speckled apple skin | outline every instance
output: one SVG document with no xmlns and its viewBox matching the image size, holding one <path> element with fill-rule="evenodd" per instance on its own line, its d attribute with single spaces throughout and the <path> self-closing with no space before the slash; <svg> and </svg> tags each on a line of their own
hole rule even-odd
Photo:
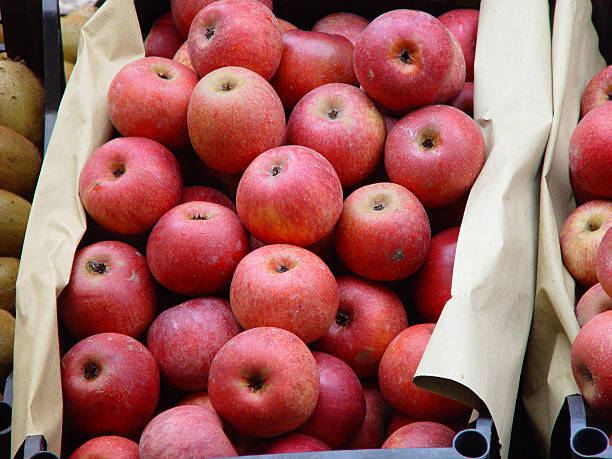
<svg viewBox="0 0 612 459">
<path fill-rule="evenodd" d="M 184 65 L 190 69 L 195 72 L 195 70 L 191 64 L 189 57 L 187 46 L 189 42 L 185 41 L 177 50 L 175 54 L 172 59 L 176 62 L 180 63 L 180 64 Z"/>
<path fill-rule="evenodd" d="M 260 454 L 273 454 L 296 453 L 305 452 L 328 451 L 332 449 L 322 441 L 310 436 L 296 433 L 290 433 L 276 439 L 270 440 L 269 444 L 262 446 Z"/>
<path fill-rule="evenodd" d="M 447 448 L 452 447 L 455 433 L 450 427 L 436 422 L 426 421 L 417 421 L 401 427 L 388 437 L 382 446 L 383 449 L 406 448 Z"/>
<path fill-rule="evenodd" d="M 455 9 L 442 14 L 437 19 L 448 28 L 459 43 L 464 56 L 466 68 L 466 82 L 474 82 L 474 64 L 476 48 L 479 15 L 479 11 L 475 9 Z"/>
<path fill-rule="evenodd" d="M 575 307 L 575 315 L 581 328 L 582 327 L 597 314 L 612 309 L 612 299 L 603 289 L 599 282 L 588 289 L 581 297 Z"/>
<path fill-rule="evenodd" d="M 604 104 L 612 100 L 612 64 L 599 72 L 590 80 L 583 93 L 581 100 L 581 116 L 584 117 L 589 112 L 596 107 Z"/>
<path fill-rule="evenodd" d="M 474 104 L 474 82 L 466 82 L 457 96 L 449 102 L 449 106 L 450 105 L 464 112 L 469 116 L 473 118 Z"/>
<path fill-rule="evenodd" d="M 390 408 L 384 399 L 375 381 L 363 382 L 363 388 L 366 405 L 366 413 L 363 421 L 359 428 L 344 447 L 346 449 L 356 450 L 361 449 L 379 449 L 387 437 L 386 430 L 391 412 Z"/>
<path fill-rule="evenodd" d="M 69 456 L 69 459 L 89 459 L 93 458 L 106 459 L 116 458 L 127 459 L 139 459 L 138 443 L 126 438 L 118 436 L 109 435 L 94 438 L 84 443 Z"/>
<path fill-rule="evenodd" d="M 369 23 L 368 20 L 356 14 L 344 12 L 330 14 L 318 20 L 312 27 L 312 31 L 341 35 L 348 39 L 354 46 L 357 39 L 361 33 Z"/>
<path fill-rule="evenodd" d="M 179 33 L 174 24 L 171 13 L 170 12 L 163 15 L 156 20 L 144 41 L 145 52 L 145 56 L 157 56 L 172 59 L 175 54 L 184 41 L 184 37 Z"/>
<path fill-rule="evenodd" d="M 419 106 L 444 103 L 454 98 L 459 92 L 465 81 L 465 63 L 460 45 L 451 32 L 434 17 L 425 12 L 413 10 L 395 10 L 383 14 L 372 21 L 359 37 L 356 44 L 353 58 L 355 71 L 360 85 L 368 95 L 391 111 L 404 112 Z M 400 58 L 404 49 L 410 52 L 410 62 L 403 62 Z"/>
<path fill-rule="evenodd" d="M 597 250 L 597 256 L 595 264 L 597 278 L 601 286 L 609 297 L 612 293 L 612 231 L 607 230 L 601 241 Z"/>
</svg>

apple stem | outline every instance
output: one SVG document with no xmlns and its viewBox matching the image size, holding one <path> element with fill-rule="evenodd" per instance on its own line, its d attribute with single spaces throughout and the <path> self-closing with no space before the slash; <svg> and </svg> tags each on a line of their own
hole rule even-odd
<svg viewBox="0 0 612 459">
<path fill-rule="evenodd" d="M 271 175 L 274 176 L 275 176 L 279 175 L 282 170 L 283 169 L 279 166 L 274 166 L 271 171 Z"/>
<path fill-rule="evenodd" d="M 433 139 L 427 138 L 423 141 L 422 145 L 424 148 L 429 149 L 433 148 L 434 147 L 434 143 Z"/>
<path fill-rule="evenodd" d="M 215 27 L 214 26 L 206 28 L 205 35 L 207 39 L 210 39 L 214 36 L 215 32 Z"/>
<path fill-rule="evenodd" d="M 202 215 L 198 213 L 197 215 L 193 216 L 190 217 L 191 220 L 207 220 L 210 218 L 206 215 L 202 216 Z"/>
<path fill-rule="evenodd" d="M 114 177 L 118 178 L 118 177 L 122 176 L 125 172 L 125 169 L 123 165 L 119 165 L 115 167 L 112 172 Z"/>
<path fill-rule="evenodd" d="M 98 274 L 102 274 L 106 273 L 107 269 L 107 265 L 104 263 L 95 261 L 91 261 L 87 263 L 87 269 L 91 272 Z"/>
<path fill-rule="evenodd" d="M 221 87 L 223 91 L 229 91 L 233 89 L 232 83 L 226 82 L 224 83 L 223 83 Z"/>
<path fill-rule="evenodd" d="M 285 265 L 281 265 L 277 268 L 277 272 L 279 273 L 283 273 L 289 271 L 289 268 Z"/>
<path fill-rule="evenodd" d="M 384 209 L 384 205 L 381 203 L 379 203 L 373 206 L 373 210 L 378 211 L 380 211 Z"/>
<path fill-rule="evenodd" d="M 336 315 L 335 321 L 337 325 L 343 326 L 347 326 L 349 323 L 350 319 L 349 315 L 341 311 L 338 311 Z"/>
<path fill-rule="evenodd" d="M 410 52 L 408 50 L 404 49 L 401 53 L 400 58 L 401 61 L 408 64 L 411 63 L 413 63 Z"/>
<path fill-rule="evenodd" d="M 84 374 L 85 378 L 89 380 L 93 379 L 97 377 L 99 373 L 99 369 L 97 365 L 92 362 L 88 362 L 90 363 L 87 363 L 84 369 Z"/>
<path fill-rule="evenodd" d="M 339 111 L 334 108 L 329 111 L 328 113 L 328 117 L 333 120 L 335 120 L 337 117 L 339 113 Z"/>
</svg>

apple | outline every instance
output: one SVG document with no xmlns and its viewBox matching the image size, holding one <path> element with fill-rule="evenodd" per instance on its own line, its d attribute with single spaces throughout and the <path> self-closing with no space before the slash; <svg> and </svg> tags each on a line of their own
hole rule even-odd
<svg viewBox="0 0 612 459">
<path fill-rule="evenodd" d="M 214 188 L 203 186 L 185 186 L 182 191 L 181 203 L 184 203 L 194 201 L 202 201 L 215 203 L 226 207 L 236 213 L 236 208 L 233 202 L 224 194 L 220 191 Z"/>
<path fill-rule="evenodd" d="M 473 117 L 474 93 L 474 83 L 466 81 L 458 95 L 448 103 L 452 106 L 462 111 L 468 115 L 468 116 Z"/>
<path fill-rule="evenodd" d="M 337 278 L 339 298 L 339 305 L 335 320 L 321 339 L 315 343 L 317 349 L 335 356 L 346 362 L 361 379 L 376 377 L 380 360 L 389 343 L 404 329 L 408 327 L 408 321 L 404 307 L 398 296 L 387 286 L 350 275 L 342 275 Z"/>
<path fill-rule="evenodd" d="M 313 89 L 328 83 L 343 83 L 356 85 L 357 81 L 353 68 L 353 45 L 345 38 L 339 35 L 332 35 L 328 33 L 297 30 L 289 30 L 282 34 L 282 58 L 278 70 L 270 82 L 278 94 L 285 108 L 289 110 L 293 108 L 302 97 Z"/>
<path fill-rule="evenodd" d="M 285 330 L 271 327 L 260 327 L 244 331 L 230 340 L 217 354 L 211 364 L 209 372 L 208 393 L 215 410 L 226 421 L 244 433 L 257 437 L 273 437 L 292 431 L 305 422 L 314 411 L 319 393 L 319 374 L 316 361 L 311 352 L 300 338 Z"/>
<path fill-rule="evenodd" d="M 280 18 L 277 18 L 281 32 L 283 33 L 289 30 L 298 29 L 295 25 L 287 21 Z"/>
<path fill-rule="evenodd" d="M 575 314 L 581 328 L 582 327 L 597 314 L 612 309 L 612 298 L 605 292 L 600 283 L 596 283 L 583 294 L 576 305 L 575 310 Z"/>
<path fill-rule="evenodd" d="M 446 229 L 459 226 L 461 225 L 469 196 L 469 192 L 468 192 L 456 201 L 448 205 L 440 207 L 430 207 L 426 208 L 431 227 L 432 234 L 436 234 Z"/>
<path fill-rule="evenodd" d="M 361 187 L 349 195 L 345 202 L 335 233 L 335 244 L 338 256 L 347 267 L 356 274 L 371 280 L 384 281 L 400 280 L 412 275 L 424 262 L 429 250 L 431 236 L 428 217 L 421 203 L 410 191 L 400 185 L 392 183 L 378 183 Z"/>
<path fill-rule="evenodd" d="M 386 439 L 386 427 L 390 413 L 390 409 L 380 391 L 374 382 L 364 383 L 363 388 L 366 405 L 366 413 L 362 424 L 345 446 L 346 449 L 379 449 Z"/>
<path fill-rule="evenodd" d="M 354 57 L 354 68 L 359 83 L 368 95 L 389 110 L 401 112 L 424 105 L 444 103 L 456 97 L 465 81 L 466 69 L 462 51 L 458 42 L 449 30 L 436 18 L 422 11 L 400 9 L 387 12 L 374 19 L 360 35 L 355 46 Z"/>
<path fill-rule="evenodd" d="M 392 129 L 397 123 L 400 119 L 389 115 L 383 115 L 383 118 L 385 122 L 386 132 L 386 137 L 390 133 Z"/>
<path fill-rule="evenodd" d="M 188 39 L 188 50 L 190 61 L 199 76 L 203 77 L 213 70 L 228 66 L 243 67 L 259 74 L 266 80 L 270 80 L 279 67 L 282 51 L 282 34 L 277 19 L 269 8 L 255 0 L 217 0 L 201 9 L 195 16 L 189 30 Z"/>
<path fill-rule="evenodd" d="M 186 405 L 172 408 L 161 413 L 151 420 L 144 430 L 140 438 L 139 447 L 140 459 L 152 459 L 156 458 L 173 459 L 200 458 L 232 457 L 237 456 L 237 452 L 214 417 L 206 410 L 198 406 L 192 405 Z"/>
<path fill-rule="evenodd" d="M 608 229 L 601 240 L 599 247 L 598 246 L 595 265 L 597 278 L 602 288 L 608 296 L 612 295 L 612 232 Z"/>
<path fill-rule="evenodd" d="M 578 205 L 594 200 L 604 200 L 606 199 L 595 194 L 582 189 L 580 185 L 576 183 L 575 178 L 574 180 L 573 174 L 570 169 L 570 183 L 575 200 L 577 205 Z"/>
<path fill-rule="evenodd" d="M 271 149 L 263 153 L 253 160 L 240 179 L 236 196 L 236 206 L 240 219 L 250 233 L 264 243 L 283 243 L 301 246 L 307 246 L 317 242 L 332 231 L 342 212 L 342 186 L 333 166 L 322 155 L 311 149 L 303 146 L 288 145 Z"/>
<path fill-rule="evenodd" d="M 398 429 L 408 424 L 416 422 L 414 418 L 406 415 L 398 411 L 394 411 L 387 427 L 387 431 L 389 436 Z M 471 410 L 462 417 L 444 422 L 443 424 L 455 431 L 456 433 L 467 428 L 471 415 Z"/>
<path fill-rule="evenodd" d="M 364 420 L 366 409 L 365 398 L 362 386 L 355 372 L 343 361 L 329 354 L 318 352 L 312 352 L 317 364 L 320 377 L 320 387 L 318 399 L 313 414 L 298 428 L 297 432 L 317 438 L 334 449 L 341 449 L 359 428 Z"/>
<path fill-rule="evenodd" d="M 88 459 L 92 458 L 105 459 L 119 458 L 126 459 L 139 459 L 138 443 L 129 439 L 123 437 L 111 435 L 107 435 L 94 438 L 85 442 L 80 446 L 70 455 L 68 459 Z"/>
<path fill-rule="evenodd" d="M 566 217 L 560 232 L 560 249 L 563 263 L 575 280 L 582 285 L 589 287 L 597 283 L 596 264 L 597 252 L 602 239 L 612 224 L 612 202 L 603 200 L 596 200 L 587 202 L 579 206 Z"/>
<path fill-rule="evenodd" d="M 569 160 L 570 172 L 573 176 L 574 184 L 586 192 L 608 199 L 612 199 L 612 136 L 608 135 L 612 127 L 612 104 L 606 103 L 595 108 L 588 112 L 577 125 L 570 139 L 569 152 Z"/>
<path fill-rule="evenodd" d="M 191 64 L 189 58 L 187 46 L 189 42 L 185 41 L 177 50 L 172 59 L 176 62 L 184 65 L 190 69 L 195 72 L 195 70 Z"/>
<path fill-rule="evenodd" d="M 238 262 L 248 253 L 248 236 L 236 214 L 224 206 L 208 202 L 192 201 L 175 207 L 161 217 L 151 232 L 147 243 L 146 254 L 147 262 L 154 277 L 160 284 L 172 291 L 184 295 L 197 296 L 208 295 L 222 290 L 228 286 Z"/>
<path fill-rule="evenodd" d="M 444 13 L 438 17 L 438 20 L 448 28 L 460 44 L 464 56 L 466 69 L 466 75 L 465 80 L 468 82 L 474 82 L 474 62 L 477 40 L 477 36 L 479 16 L 479 11 L 475 9 L 456 9 Z"/>
<path fill-rule="evenodd" d="M 149 328 L 147 338 L 147 347 L 155 358 L 159 366 L 162 380 L 172 387 L 186 391 L 198 391 L 206 389 L 210 363 L 220 348 L 230 339 L 242 331 L 231 311 L 229 303 L 223 298 L 203 297 L 190 300 L 168 309 L 157 316 Z"/>
<path fill-rule="evenodd" d="M 410 423 L 400 428 L 393 433 L 389 437 L 382 446 L 383 449 L 408 448 L 448 448 L 452 447 L 455 433 L 450 427 L 436 422 L 424 421 Z"/>
<path fill-rule="evenodd" d="M 185 40 L 176 28 L 170 12 L 158 18 L 153 24 L 149 32 L 144 41 L 145 52 L 145 56 L 157 56 L 172 59 L 181 45 Z"/>
<path fill-rule="evenodd" d="M 477 124 L 467 115 L 458 109 L 444 105 L 426 106 L 415 110 L 403 118 L 396 124 L 386 140 L 384 155 L 385 168 L 391 181 L 400 184 L 415 194 L 425 207 L 438 207 L 451 204 L 467 193 L 478 176 L 485 162 L 485 145 L 483 136 Z"/>
<path fill-rule="evenodd" d="M 607 421 L 612 421 L 612 366 L 609 361 L 612 351 L 612 342 L 609 338 L 612 334 L 612 311 L 605 311 L 595 316 L 580 329 L 571 347 L 571 365 L 573 376 L 586 403 L 592 409 Z"/>
<path fill-rule="evenodd" d="M 583 93 L 581 100 L 581 116 L 583 117 L 594 108 L 612 100 L 612 64 L 600 71 L 590 80 Z"/>
<path fill-rule="evenodd" d="M 211 415 L 217 419 L 221 426 L 223 422 L 216 412 L 210 400 L 206 391 L 199 391 L 197 392 L 188 392 L 181 398 L 177 404 L 177 406 L 190 405 L 195 405 L 208 410 Z"/>
<path fill-rule="evenodd" d="M 386 134 L 384 118 L 366 94 L 358 88 L 344 83 L 330 83 L 316 88 L 302 97 L 291 113 L 287 126 L 287 143 L 306 146 L 322 154 L 333 166 L 343 187 L 350 187 L 360 182 L 372 173 L 382 157 Z"/>
<path fill-rule="evenodd" d="M 79 250 L 75 255 L 70 276 L 70 281 L 58 298 L 58 313 L 60 321 L 72 336 L 78 339 L 104 332 L 121 333 L 136 338 L 141 336 L 154 319 L 157 308 L 157 296 L 153 279 L 148 269 L 145 258 L 139 251 L 127 244 L 116 241 L 104 241 L 89 245 Z"/>
<path fill-rule="evenodd" d="M 73 346 L 64 356 L 61 361 L 61 376 L 64 412 L 64 417 L 72 426 L 76 432 L 88 437 L 111 434 L 129 437 L 136 437 L 152 417 L 158 400 L 160 384 L 158 367 L 153 357 L 144 345 L 129 336 L 115 333 L 102 333 L 85 338 Z"/>
<path fill-rule="evenodd" d="M 121 234 L 139 234 L 151 229 L 162 215 L 181 201 L 182 179 L 179 165 L 176 159 L 168 149 L 156 141 L 140 137 L 123 137 L 110 140 L 93 152 L 84 165 L 79 177 L 79 194 L 81 201 L 87 212 L 98 224 L 107 230 Z"/>
<path fill-rule="evenodd" d="M 427 258 L 421 267 L 412 278 L 412 288 L 414 304 L 420 316 L 425 322 L 432 323 L 437 322 L 447 301 L 451 298 L 451 291 L 453 271 L 456 248 L 460 227 L 454 227 L 445 230 L 432 237 L 430 249 Z"/>
<path fill-rule="evenodd" d="M 463 416 L 470 411 L 468 407 L 456 401 L 417 387 L 413 382 L 414 375 L 434 329 L 435 323 L 413 325 L 402 331 L 390 344 L 382 357 L 379 369 L 379 383 L 380 389 L 386 401 L 394 408 L 418 420 L 423 420 L 441 422 L 456 419 Z"/>
<path fill-rule="evenodd" d="M 270 439 L 257 449 L 257 454 L 274 454 L 297 453 L 305 452 L 328 451 L 332 449 L 322 441 L 310 436 L 297 433 L 290 433 L 275 439 Z"/>
<path fill-rule="evenodd" d="M 192 93 L 198 82 L 197 74 L 177 62 L 163 57 L 146 57 L 128 63 L 117 73 L 111 82 L 107 95 L 108 110 L 112 123 L 122 136 L 145 137 L 159 142 L 170 149 L 181 149 L 190 145 L 187 128 L 187 110 Z"/>
<path fill-rule="evenodd" d="M 242 67 L 225 67 L 213 71 L 204 76 L 196 86 L 190 99 L 187 117 L 189 136 L 194 149 L 202 161 L 212 169 L 226 173 L 242 173 L 253 159 L 261 153 L 274 147 L 280 146 L 286 126 L 283 106 L 271 85 L 257 73 Z"/>
<path fill-rule="evenodd" d="M 367 19 L 352 13 L 344 12 L 340 12 L 327 15 L 317 21 L 312 27 L 312 31 L 321 32 L 340 35 L 346 38 L 354 45 L 362 31 L 366 28 L 369 23 Z"/>
<path fill-rule="evenodd" d="M 291 332 L 307 343 L 317 340 L 325 334 L 334 320 L 338 307 L 338 289 L 333 274 L 321 259 L 307 250 L 296 246 L 281 244 L 274 244 L 261 247 L 246 255 L 237 266 L 230 286 L 230 302 L 232 311 L 238 322 L 244 329 L 259 327 L 278 327 Z"/>
</svg>

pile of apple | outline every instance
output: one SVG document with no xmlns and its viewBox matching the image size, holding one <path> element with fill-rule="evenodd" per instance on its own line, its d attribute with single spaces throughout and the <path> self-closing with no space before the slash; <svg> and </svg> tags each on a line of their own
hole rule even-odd
<svg viewBox="0 0 612 459">
<path fill-rule="evenodd" d="M 569 148 L 570 181 L 578 206 L 566 219 L 560 232 L 560 247 L 564 264 L 578 284 L 580 297 L 575 309 L 576 317 L 581 328 L 572 345 L 571 354 L 572 372 L 586 403 L 605 421 L 612 422 L 612 366 L 609 359 L 612 354 L 612 255 L 612 164 L 612 91 L 612 64 L 595 75 L 585 89 L 581 101 L 581 118 L 572 135 Z"/>
<path fill-rule="evenodd" d="M 125 451 L 125 457 L 201 458 L 270 453 L 351 449 L 451 446 L 456 430 L 465 427 L 471 410 L 462 404 L 415 387 L 412 378 L 450 292 L 456 243 L 465 200 L 486 159 L 483 137 L 471 117 L 446 103 L 464 103 L 472 77 L 478 10 L 455 10 L 437 18 L 418 10 L 394 10 L 369 21 L 345 12 L 322 18 L 311 31 L 298 30 L 273 16 L 271 1 L 239 0 L 173 0 L 171 16 L 161 17 L 146 41 L 147 54 L 165 54 L 175 59 L 150 55 L 122 67 L 109 86 L 107 102 L 111 121 L 120 135 L 94 151 L 80 172 L 79 197 L 92 222 L 74 261 L 70 281 L 58 299 L 59 320 L 75 344 L 64 354 L 61 364 L 65 420 L 84 442 L 70 457 Z M 446 224 L 433 237 L 428 213 Z M 404 304 L 397 293 L 410 284 L 410 305 Z M 418 311 L 422 323 L 409 326 L 408 319 Z M 209 184 L 229 184 L 228 196 Z"/>
</svg>

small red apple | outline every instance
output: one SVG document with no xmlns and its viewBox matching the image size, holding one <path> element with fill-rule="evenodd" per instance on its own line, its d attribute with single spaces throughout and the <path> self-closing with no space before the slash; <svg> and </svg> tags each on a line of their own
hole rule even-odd
<svg viewBox="0 0 612 459">
<path fill-rule="evenodd" d="M 474 63 L 477 40 L 477 36 L 479 16 L 479 11 L 475 9 L 455 9 L 438 16 L 438 20 L 448 28 L 460 44 L 464 56 L 466 68 L 466 82 L 474 82 Z"/>
<path fill-rule="evenodd" d="M 581 328 L 590 320 L 599 313 L 612 309 L 612 298 L 605 292 L 600 283 L 596 283 L 585 292 L 579 300 L 575 308 L 575 314 Z"/>
<path fill-rule="evenodd" d="M 367 19 L 352 13 L 344 12 L 340 12 L 327 15 L 317 21 L 312 27 L 312 31 L 321 32 L 340 35 L 346 38 L 354 45 L 362 31 L 366 28 L 369 23 Z"/>
<path fill-rule="evenodd" d="M 184 41 L 183 37 L 176 28 L 170 12 L 158 18 L 153 24 L 149 32 L 144 41 L 145 52 L 145 56 L 157 56 L 172 59 L 179 48 Z"/>
<path fill-rule="evenodd" d="M 609 228 L 604 235 L 597 250 L 597 255 L 595 265 L 597 278 L 602 288 L 608 296 L 612 296 L 612 232 Z"/>
<path fill-rule="evenodd" d="M 473 118 L 474 104 L 474 83 L 466 81 L 458 95 L 448 103 L 452 106 L 464 112 L 469 116 Z"/>
<path fill-rule="evenodd" d="M 267 441 L 262 447 L 258 449 L 258 454 L 275 454 L 296 453 L 322 451 L 328 451 L 332 449 L 323 442 L 313 437 L 297 433 L 289 433 L 289 434 Z"/>
<path fill-rule="evenodd" d="M 449 426 L 435 422 L 422 421 L 411 423 L 400 428 L 393 433 L 389 437 L 382 446 L 383 449 L 408 448 L 443 448 L 452 447 L 455 433 Z"/>
<path fill-rule="evenodd" d="M 187 46 L 189 42 L 185 41 L 178 49 L 172 59 L 176 62 L 184 65 L 190 69 L 195 72 L 195 70 L 191 64 L 189 57 Z"/>
<path fill-rule="evenodd" d="M 289 30 L 298 29 L 295 25 L 285 20 L 278 18 L 277 18 L 280 28 L 281 32 L 283 33 Z"/>
<path fill-rule="evenodd" d="M 583 117 L 594 108 L 598 106 L 606 103 L 612 100 L 612 64 L 597 73 L 589 82 L 584 91 L 581 100 L 581 116 Z"/>
<path fill-rule="evenodd" d="M 128 459 L 139 459 L 138 443 L 126 438 L 118 436 L 109 435 L 94 438 L 84 443 L 73 452 L 68 459 L 90 459 L 94 458 L 103 459 L 111 459 L 115 458 Z"/>
<path fill-rule="evenodd" d="M 364 383 L 363 387 L 366 404 L 366 415 L 360 427 L 345 446 L 345 449 L 379 449 L 387 437 L 386 432 L 386 427 L 389 417 L 391 411 L 380 391 L 374 382 Z"/>
</svg>

